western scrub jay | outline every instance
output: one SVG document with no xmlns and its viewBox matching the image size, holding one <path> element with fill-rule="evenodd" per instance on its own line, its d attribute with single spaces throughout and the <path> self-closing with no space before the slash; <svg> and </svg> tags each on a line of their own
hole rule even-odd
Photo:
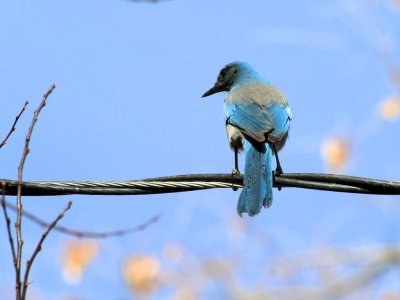
<svg viewBox="0 0 400 300">
<path fill-rule="evenodd" d="M 267 208 L 272 204 L 273 194 L 272 189 L 273 181 L 271 161 L 272 154 L 276 156 L 277 166 L 275 172 L 276 176 L 282 174 L 282 169 L 279 161 L 278 154 L 287 140 L 292 114 L 287 100 L 283 94 L 269 83 L 260 72 L 246 62 L 234 62 L 223 67 L 214 86 L 201 97 L 206 97 L 219 92 L 228 91 L 224 104 L 224 112 L 227 135 L 230 146 L 234 152 L 235 165 L 232 174 L 239 174 L 238 163 L 238 152 L 244 150 L 245 156 L 244 186 L 240 194 L 237 206 L 237 211 L 241 217 L 244 212 L 251 216 L 255 215 L 260 212 L 262 205 Z"/>
</svg>

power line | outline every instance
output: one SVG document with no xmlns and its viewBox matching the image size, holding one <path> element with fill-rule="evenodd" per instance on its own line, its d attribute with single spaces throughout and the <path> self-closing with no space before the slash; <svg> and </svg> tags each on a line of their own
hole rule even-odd
<svg viewBox="0 0 400 300">
<path fill-rule="evenodd" d="M 239 188 L 243 186 L 243 175 L 219 174 L 189 174 L 187 175 L 170 176 L 126 181 L 48 181 L 26 182 L 22 182 L 22 195 L 27 196 L 48 196 L 77 194 L 86 195 L 132 195 L 155 194 L 183 192 L 216 188 Z M 274 176 L 274 187 L 281 188 L 286 188 L 290 187 L 340 192 L 368 194 L 395 195 L 400 195 L 400 181 L 381 180 L 351 176 L 329 174 L 307 173 L 286 173 L 279 176 Z M 18 181 L 5 179 L 0 179 L 0 182 L 5 182 L 5 195 L 16 195 L 17 191 Z"/>
</svg>

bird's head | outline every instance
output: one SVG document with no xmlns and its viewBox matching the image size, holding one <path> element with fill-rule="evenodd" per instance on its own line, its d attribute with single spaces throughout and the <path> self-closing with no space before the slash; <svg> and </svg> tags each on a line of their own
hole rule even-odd
<svg viewBox="0 0 400 300">
<path fill-rule="evenodd" d="M 213 87 L 204 93 L 202 97 L 206 97 L 219 92 L 225 91 L 229 91 L 233 88 L 240 85 L 258 82 L 266 82 L 263 76 L 253 67 L 249 64 L 244 62 L 233 62 L 223 67 L 219 73 L 217 80 Z"/>
</svg>

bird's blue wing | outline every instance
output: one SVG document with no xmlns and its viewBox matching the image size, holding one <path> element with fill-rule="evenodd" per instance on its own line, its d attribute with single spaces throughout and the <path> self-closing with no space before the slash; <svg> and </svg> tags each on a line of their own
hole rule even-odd
<svg viewBox="0 0 400 300">
<path fill-rule="evenodd" d="M 224 109 L 226 121 L 231 124 L 241 129 L 247 135 L 251 137 L 255 140 L 261 142 L 265 140 L 265 133 L 272 131 L 274 127 L 273 122 L 270 115 L 266 109 L 258 105 L 254 102 L 248 102 L 250 103 L 236 104 L 226 104 Z"/>
<path fill-rule="evenodd" d="M 247 135 L 259 142 L 265 141 L 265 134 L 267 133 L 270 141 L 275 142 L 279 140 L 285 135 L 289 128 L 289 124 L 291 117 L 291 113 L 286 99 L 280 91 L 270 85 L 260 84 L 252 84 L 241 87 L 230 92 L 225 102 L 224 110 L 226 121 L 231 124 L 239 128 Z"/>
<path fill-rule="evenodd" d="M 224 108 L 226 122 L 239 128 L 247 135 L 259 142 L 265 141 L 265 134 L 268 134 L 269 138 L 272 142 L 278 141 L 288 132 L 291 118 L 290 108 L 288 107 L 283 108 L 279 105 L 275 103 L 264 106 L 261 106 L 253 102 L 243 104 L 225 104 L 225 110 Z"/>
<path fill-rule="evenodd" d="M 289 106 L 287 106 L 283 108 L 279 105 L 275 103 L 273 103 L 267 107 L 267 110 L 270 115 L 270 116 L 273 121 L 274 126 L 274 130 L 268 135 L 268 139 L 272 142 L 276 142 L 282 139 L 284 135 L 288 132 L 292 115 Z"/>
</svg>

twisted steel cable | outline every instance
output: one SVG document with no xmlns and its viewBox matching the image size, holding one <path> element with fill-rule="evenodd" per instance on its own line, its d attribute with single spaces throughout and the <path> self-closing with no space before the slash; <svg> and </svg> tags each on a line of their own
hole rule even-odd
<svg viewBox="0 0 400 300">
<path fill-rule="evenodd" d="M 219 174 L 189 174 L 184 175 L 149 178 L 140 180 L 120 181 L 49 181 L 27 182 L 22 182 L 22 195 L 29 196 L 46 196 L 80 194 L 85 195 L 131 195 L 154 194 L 182 192 L 218 188 L 239 188 L 243 186 L 243 175 Z M 395 195 L 400 195 L 400 181 L 388 180 L 382 180 L 350 176 L 329 174 L 307 173 L 286 173 L 279 176 L 274 176 L 274 187 L 281 188 L 291 187 L 340 192 L 368 194 Z M 5 194 L 10 195 L 17 195 L 17 190 L 18 182 L 14 180 L 0 179 L 4 184 Z"/>
</svg>

